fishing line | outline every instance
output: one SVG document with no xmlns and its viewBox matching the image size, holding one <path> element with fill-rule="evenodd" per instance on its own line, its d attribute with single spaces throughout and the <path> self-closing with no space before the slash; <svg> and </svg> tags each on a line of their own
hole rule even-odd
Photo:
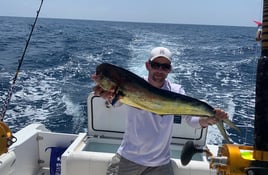
<svg viewBox="0 0 268 175">
<path fill-rule="evenodd" d="M 21 66 L 24 59 L 25 54 L 27 50 L 31 37 L 40 12 L 43 2 L 43 0 L 41 0 L 41 2 L 38 10 L 33 24 L 28 38 L 22 55 L 20 59 L 18 60 L 19 62 L 16 72 L 11 85 L 8 91 L 8 93 L 3 105 L 1 109 L 0 117 L 0 121 L 3 121 L 6 111 L 11 99 L 13 91 Z"/>
</svg>

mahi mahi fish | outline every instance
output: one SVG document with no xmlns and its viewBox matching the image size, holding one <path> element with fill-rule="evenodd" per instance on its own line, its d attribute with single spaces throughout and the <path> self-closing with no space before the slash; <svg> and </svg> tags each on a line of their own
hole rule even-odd
<svg viewBox="0 0 268 175">
<path fill-rule="evenodd" d="M 103 63 L 98 65 L 96 69 L 96 77 L 94 80 L 99 86 L 105 90 L 114 92 L 114 96 L 112 102 L 113 105 L 118 99 L 122 103 L 160 115 L 166 115 L 170 114 L 175 115 L 196 116 L 203 117 L 215 117 L 215 113 L 214 108 L 205 102 L 188 96 L 155 87 L 150 84 L 144 79 L 129 71 L 120 67 L 107 63 Z M 222 135 L 227 142 L 230 143 L 230 141 L 223 126 L 223 122 L 238 131 L 240 130 L 228 119 L 224 119 L 216 123 L 216 124 Z"/>
</svg>

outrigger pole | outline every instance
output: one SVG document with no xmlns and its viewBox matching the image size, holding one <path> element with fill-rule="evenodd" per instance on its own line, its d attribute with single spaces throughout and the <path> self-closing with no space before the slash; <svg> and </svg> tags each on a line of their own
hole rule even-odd
<svg viewBox="0 0 268 175">
<path fill-rule="evenodd" d="M 252 161 L 251 165 L 253 169 L 255 166 L 257 169 L 268 168 L 268 162 L 268 125 L 268 0 L 263 0 L 263 16 L 262 29 L 261 52 L 261 56 L 258 60 L 256 80 L 256 91 L 255 108 L 254 139 L 254 151 L 253 156 L 256 161 Z"/>
</svg>

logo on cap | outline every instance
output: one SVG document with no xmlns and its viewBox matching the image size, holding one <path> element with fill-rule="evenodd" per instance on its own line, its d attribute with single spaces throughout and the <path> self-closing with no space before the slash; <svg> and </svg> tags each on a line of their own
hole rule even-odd
<svg viewBox="0 0 268 175">
<path fill-rule="evenodd" d="M 164 49 L 160 49 L 160 53 L 161 55 L 165 55 L 165 53 Z"/>
</svg>

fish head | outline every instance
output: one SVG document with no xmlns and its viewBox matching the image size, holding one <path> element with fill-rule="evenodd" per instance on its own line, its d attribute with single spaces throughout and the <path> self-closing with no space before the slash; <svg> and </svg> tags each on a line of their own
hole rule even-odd
<svg viewBox="0 0 268 175">
<path fill-rule="evenodd" d="M 112 91 L 116 89 L 117 89 L 118 85 L 116 84 L 118 84 L 116 80 L 112 75 L 112 71 L 108 64 L 108 67 L 107 64 L 104 63 L 97 66 L 96 71 L 96 77 L 94 79 L 95 83 L 99 85 L 100 85 L 100 87 L 107 91 Z"/>
<path fill-rule="evenodd" d="M 94 80 L 96 84 L 97 84 L 103 89 L 107 91 L 112 91 L 117 88 L 117 86 L 115 82 L 114 82 L 110 79 L 102 75 L 96 75 L 95 79 Z"/>
</svg>

